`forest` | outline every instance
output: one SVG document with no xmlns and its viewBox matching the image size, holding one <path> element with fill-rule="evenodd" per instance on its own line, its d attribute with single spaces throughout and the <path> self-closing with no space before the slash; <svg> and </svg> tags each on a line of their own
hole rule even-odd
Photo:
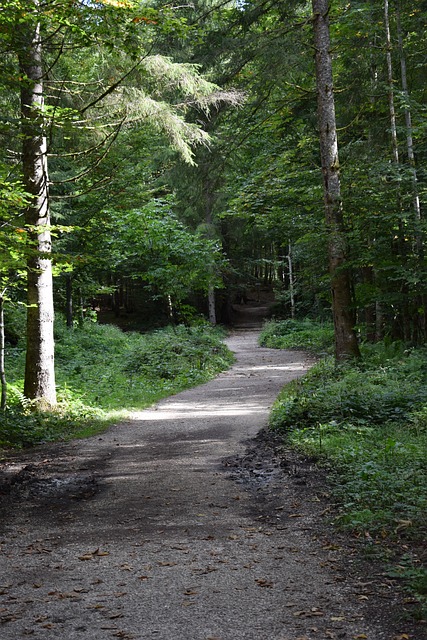
<svg viewBox="0 0 427 640">
<path fill-rule="evenodd" d="M 119 408 L 145 407 L 160 397 L 205 380 L 230 364 L 231 356 L 221 344 L 222 327 L 233 325 L 233 305 L 260 294 L 270 296 L 272 320 L 261 335 L 264 344 L 277 348 L 306 348 L 321 359 L 306 378 L 284 390 L 272 413 L 272 426 L 291 432 L 295 448 L 342 468 L 341 500 L 347 505 L 346 525 L 382 537 L 387 527 L 419 544 L 426 526 L 427 374 L 427 279 L 425 210 L 427 203 L 427 0 L 311 0 L 196 0 L 190 3 L 126 0 L 3 0 L 0 9 L 0 362 L 1 390 L 0 446 L 21 447 L 93 431 L 93 424 L 105 425 Z M 401 565 L 425 600 L 426 575 L 415 552 Z"/>
</svg>

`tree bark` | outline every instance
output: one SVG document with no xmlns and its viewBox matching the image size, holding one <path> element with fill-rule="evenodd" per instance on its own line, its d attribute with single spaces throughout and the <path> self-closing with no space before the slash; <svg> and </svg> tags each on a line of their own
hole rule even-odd
<svg viewBox="0 0 427 640">
<path fill-rule="evenodd" d="M 295 304 L 294 289 L 295 291 L 294 282 L 293 263 L 292 252 L 292 248 L 291 241 L 289 241 L 287 258 L 288 262 L 289 282 L 290 304 L 291 314 L 291 318 L 294 319 L 295 317 Z"/>
<path fill-rule="evenodd" d="M 391 56 L 392 49 L 389 16 L 389 5 L 388 0 L 384 0 L 384 21 L 386 40 L 386 59 L 387 67 L 388 89 L 389 112 L 390 116 L 390 125 L 392 144 L 393 159 L 395 164 L 399 166 L 399 155 L 397 134 L 396 117 L 394 98 L 394 85 L 393 78 L 392 55 Z"/>
<path fill-rule="evenodd" d="M 0 370 L 1 392 L 1 396 L 0 407 L 3 411 L 6 407 L 7 395 L 7 384 L 5 370 L 5 336 L 4 313 L 4 299 L 3 294 L 0 297 Z"/>
<path fill-rule="evenodd" d="M 73 329 L 73 296 L 72 275 L 67 273 L 66 278 L 66 323 L 68 328 Z"/>
<path fill-rule="evenodd" d="M 347 239 L 344 226 L 340 182 L 338 150 L 332 68 L 332 59 L 330 51 L 329 10 L 329 0 L 312 0 L 316 71 L 316 76 L 321 162 L 323 178 L 325 213 L 328 238 L 329 270 L 331 280 L 332 308 L 335 332 L 335 356 L 338 361 L 353 357 L 359 357 L 360 353 L 354 328 L 355 320 L 352 308 L 352 301 L 347 254 Z"/>
<path fill-rule="evenodd" d="M 208 295 L 208 310 L 209 320 L 210 324 L 215 325 L 217 324 L 216 313 L 216 302 L 215 291 L 214 287 L 211 285 L 209 286 Z"/>
<path fill-rule="evenodd" d="M 21 115 L 23 180 L 25 189 L 32 196 L 31 201 L 26 210 L 26 223 L 29 227 L 30 235 L 33 245 L 33 252 L 27 263 L 28 307 L 27 320 L 27 346 L 24 393 L 29 399 L 37 400 L 39 405 L 56 405 L 56 396 L 54 362 L 54 338 L 53 327 L 54 319 L 52 265 L 50 257 L 51 245 L 47 156 L 47 147 L 42 110 L 44 105 L 43 84 L 42 51 L 40 25 L 36 24 L 32 27 L 26 23 L 19 58 L 21 78 Z M 38 4 L 36 0 L 34 4 L 36 11 Z"/>
<path fill-rule="evenodd" d="M 418 184 L 418 178 L 414 151 L 412 117 L 409 105 L 409 92 L 407 76 L 407 69 L 402 30 L 401 21 L 401 12 L 400 1 L 398 0 L 396 4 L 396 17 L 398 41 L 401 72 L 401 81 L 403 94 L 405 98 L 405 115 L 407 150 L 408 160 L 411 168 L 413 197 L 413 204 L 415 224 L 415 244 L 417 256 L 420 263 L 424 261 L 425 252 L 424 241 L 421 224 L 422 220 L 422 216 Z M 426 340 L 427 326 L 427 298 L 425 294 L 418 296 L 417 304 L 417 308 L 423 310 L 418 314 L 414 329 L 416 333 L 415 342 L 421 344 Z"/>
</svg>

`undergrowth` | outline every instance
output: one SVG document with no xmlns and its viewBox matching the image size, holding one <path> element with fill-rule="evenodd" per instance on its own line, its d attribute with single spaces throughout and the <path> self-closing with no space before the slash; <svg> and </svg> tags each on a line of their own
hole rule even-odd
<svg viewBox="0 0 427 640">
<path fill-rule="evenodd" d="M 427 572 L 422 555 L 422 545 L 427 533 L 427 348 L 407 348 L 401 343 L 384 342 L 374 345 L 361 345 L 362 359 L 337 366 L 330 356 L 318 361 L 304 377 L 286 386 L 273 407 L 270 419 L 271 428 L 283 431 L 287 440 L 293 447 L 327 467 L 333 493 L 338 506 L 336 524 L 350 530 L 397 560 L 390 572 L 407 580 L 427 614 Z M 304 347 L 299 338 L 294 345 L 291 338 L 298 331 L 288 333 L 288 346 Z"/>
<path fill-rule="evenodd" d="M 58 387 L 58 404 L 53 411 L 37 411 L 23 395 L 24 348 L 18 345 L 7 349 L 8 403 L 6 410 L 0 413 L 0 447 L 25 447 L 51 441 L 91 435 L 101 430 L 129 410 L 145 408 L 162 398 L 208 380 L 231 364 L 233 357 L 223 343 L 221 331 L 205 324 L 192 327 L 180 326 L 164 328 L 146 334 L 124 333 L 116 327 L 89 322 L 72 330 L 68 330 L 61 318 L 55 326 L 56 352 L 56 380 Z"/>
<path fill-rule="evenodd" d="M 334 332 L 332 323 L 320 323 L 308 318 L 301 320 L 295 320 L 291 319 L 283 320 L 274 320 L 267 323 L 262 330 L 260 337 L 260 344 L 265 347 L 286 349 L 301 348 L 309 351 L 317 355 L 325 355 L 333 352 L 333 344 Z"/>
</svg>

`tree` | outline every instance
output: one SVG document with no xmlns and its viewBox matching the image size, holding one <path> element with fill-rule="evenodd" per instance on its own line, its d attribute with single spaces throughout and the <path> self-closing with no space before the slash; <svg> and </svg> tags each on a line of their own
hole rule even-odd
<svg viewBox="0 0 427 640">
<path fill-rule="evenodd" d="M 320 136 L 320 148 L 328 242 L 329 267 L 332 295 L 332 308 L 335 331 L 335 354 L 338 361 L 350 357 L 356 357 L 360 355 L 354 328 L 355 321 L 353 311 L 347 257 L 347 240 L 343 222 L 338 150 L 333 83 L 331 49 L 329 26 L 329 0 L 312 0 L 315 53 L 319 132 Z"/>
<path fill-rule="evenodd" d="M 51 183 L 48 167 L 48 133 L 51 153 L 59 140 L 68 159 L 73 158 L 67 179 L 60 181 L 73 186 L 86 178 L 89 191 L 97 182 L 92 178 L 123 130 L 150 122 L 153 129 L 163 134 L 187 162 L 193 162 L 193 145 L 208 142 L 209 137 L 197 123 L 186 122 L 185 116 L 190 104 L 206 111 L 213 104 L 233 100 L 232 96 L 218 93 L 216 86 L 202 78 L 193 65 L 175 63 L 170 59 L 155 52 L 153 45 L 153 35 L 156 29 L 166 30 L 176 28 L 181 24 L 167 9 L 159 18 L 159 12 L 149 8 L 141 9 L 138 3 L 102 1 L 98 3 L 77 2 L 64 3 L 54 0 L 47 5 L 39 0 L 9 0 L 0 12 L 0 36 L 9 58 L 15 57 L 19 64 L 8 69 L 14 71 L 14 85 L 20 90 L 20 114 L 22 149 L 22 176 L 24 187 L 31 197 L 26 210 L 25 222 L 33 251 L 28 258 L 28 301 L 27 354 L 24 392 L 26 396 L 48 406 L 56 404 L 53 328 L 53 291 L 51 249 L 51 196 L 57 196 L 58 185 Z M 116 66 L 113 77 L 99 79 L 83 64 L 83 78 L 77 66 L 79 56 L 93 45 L 102 50 L 103 58 Z M 83 137 L 86 148 L 78 147 Z M 69 74 L 71 68 L 77 73 L 71 78 Z M 63 196 L 74 195 L 68 190 Z"/>
<path fill-rule="evenodd" d="M 21 76 L 21 118 L 23 186 L 31 198 L 25 212 L 25 221 L 35 248 L 27 263 L 27 289 L 28 301 L 27 324 L 27 348 L 24 393 L 26 397 L 52 406 L 56 404 L 56 394 L 54 360 L 54 337 L 53 330 L 54 318 L 52 264 L 50 256 L 51 248 L 49 193 L 49 179 L 47 161 L 47 144 L 44 111 L 44 99 L 41 25 L 38 16 L 39 4 L 38 0 L 34 0 L 34 15 L 20 25 L 17 37 L 19 44 L 19 69 Z"/>
</svg>

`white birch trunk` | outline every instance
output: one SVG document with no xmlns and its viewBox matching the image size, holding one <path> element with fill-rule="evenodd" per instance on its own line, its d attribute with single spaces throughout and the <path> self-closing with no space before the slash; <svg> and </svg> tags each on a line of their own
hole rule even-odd
<svg viewBox="0 0 427 640">
<path fill-rule="evenodd" d="M 20 70 L 22 76 L 21 103 L 21 113 L 23 181 L 26 191 L 32 195 L 31 202 L 26 211 L 26 224 L 30 226 L 30 237 L 33 243 L 33 254 L 28 261 L 28 277 L 27 348 L 24 393 L 29 398 L 38 401 L 39 405 L 56 405 L 56 395 L 54 361 L 54 338 L 53 327 L 54 319 L 52 265 L 50 257 L 51 243 L 49 201 L 49 186 L 47 162 L 47 146 L 42 112 L 44 104 L 43 85 L 42 52 L 40 25 L 36 24 L 33 29 L 26 25 L 27 33 L 23 34 L 26 39 L 26 46 L 19 56 Z M 37 11 L 37 0 L 34 4 Z"/>
</svg>

